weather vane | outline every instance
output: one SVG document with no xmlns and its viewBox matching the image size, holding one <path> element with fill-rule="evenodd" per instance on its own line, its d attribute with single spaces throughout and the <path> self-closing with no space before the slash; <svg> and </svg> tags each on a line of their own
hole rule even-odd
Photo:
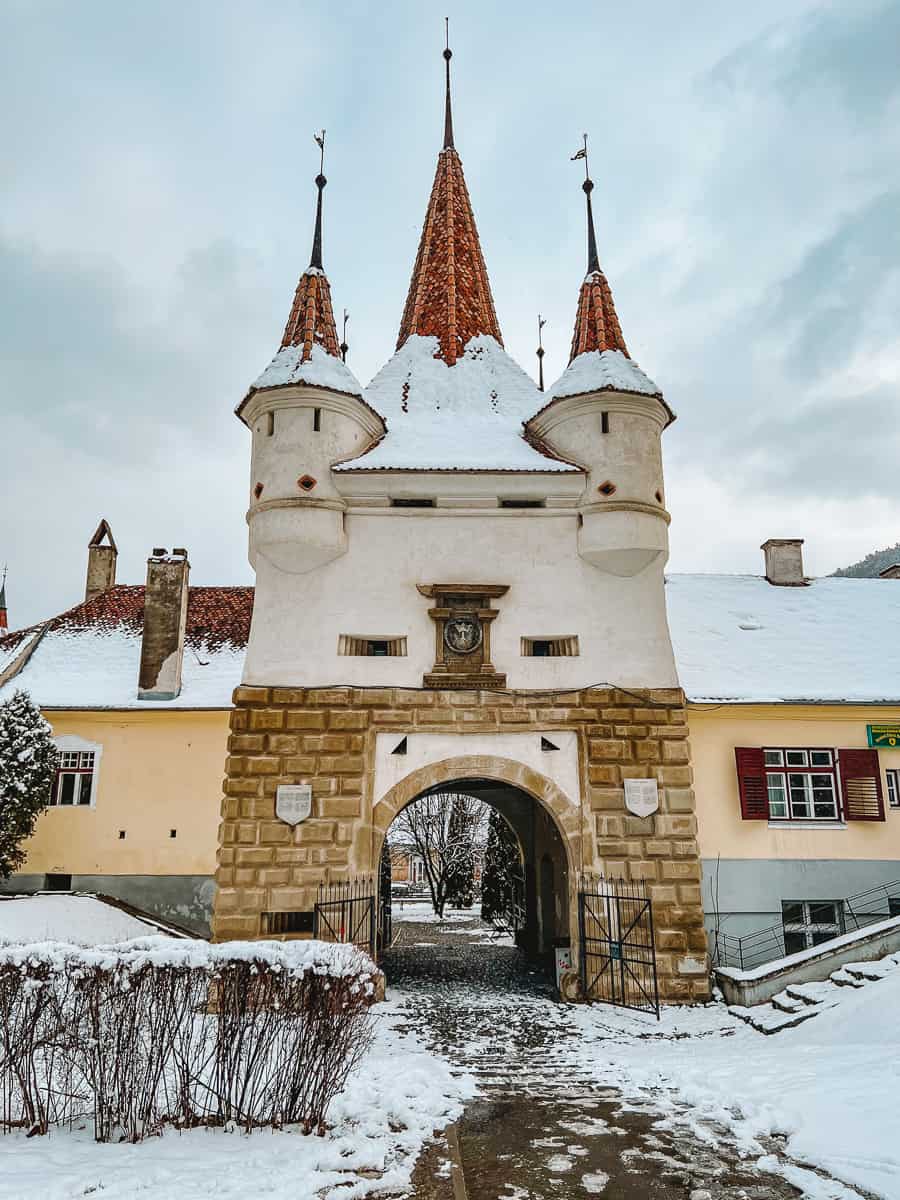
<svg viewBox="0 0 900 1200">
<path fill-rule="evenodd" d="M 342 361 L 346 362 L 347 353 L 349 348 L 346 335 L 347 325 L 349 318 L 349 314 L 345 307 L 343 311 L 343 324 L 342 341 L 339 348 L 340 350 Z"/>
<path fill-rule="evenodd" d="M 324 173 L 324 155 L 326 131 L 323 128 L 320 134 L 314 134 L 314 139 L 320 150 L 320 175 Z"/>
<path fill-rule="evenodd" d="M 574 161 L 584 159 L 585 163 L 585 175 L 586 181 L 589 177 L 587 143 L 588 137 L 587 133 L 583 133 L 583 146 L 575 154 L 571 156 L 570 161 Z"/>
<path fill-rule="evenodd" d="M 544 388 L 543 359 L 545 351 L 542 345 L 542 332 L 543 326 L 548 322 L 538 313 L 538 336 L 539 344 L 536 353 L 539 365 L 539 390 L 543 392 Z"/>
</svg>

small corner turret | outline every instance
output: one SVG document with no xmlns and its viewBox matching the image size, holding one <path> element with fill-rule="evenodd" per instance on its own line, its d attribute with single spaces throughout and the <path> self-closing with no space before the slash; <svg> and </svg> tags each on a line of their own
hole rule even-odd
<svg viewBox="0 0 900 1200">
<path fill-rule="evenodd" d="M 587 272 L 580 288 L 569 363 L 563 375 L 549 390 L 547 403 L 527 424 L 527 435 L 556 451 L 563 457 L 581 464 L 589 474 L 579 508 L 578 550 L 581 557 L 606 573 L 626 577 L 634 576 L 659 559 L 666 561 L 668 546 L 661 449 L 661 432 L 674 418 L 658 387 L 633 361 L 627 349 L 608 280 L 599 265 L 592 207 L 593 182 L 589 175 L 586 133 L 583 147 L 572 159 L 584 160 L 587 237 Z"/>
<path fill-rule="evenodd" d="M 257 568 L 259 555 L 281 570 L 296 574 L 311 570 L 347 552 L 342 513 L 346 507 L 333 482 L 330 468 L 340 461 L 359 454 L 385 433 L 383 420 L 363 401 L 362 389 L 345 362 L 347 347 L 339 342 L 322 251 L 325 130 L 314 136 L 320 151 L 315 224 L 309 265 L 300 277 L 279 350 L 265 371 L 256 379 L 236 412 L 253 434 L 248 522 L 250 562 Z"/>
</svg>

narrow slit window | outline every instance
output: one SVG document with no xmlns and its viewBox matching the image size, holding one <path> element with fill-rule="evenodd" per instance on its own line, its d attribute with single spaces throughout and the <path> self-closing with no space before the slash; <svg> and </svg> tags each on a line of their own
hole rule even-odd
<svg viewBox="0 0 900 1200">
<path fill-rule="evenodd" d="M 601 433 L 605 435 L 609 433 L 609 415 L 608 411 L 601 411 Z"/>
<path fill-rule="evenodd" d="M 536 509 L 543 508 L 547 505 L 545 499 L 537 499 L 501 498 L 499 502 L 500 507 L 506 509 Z"/>
<path fill-rule="evenodd" d="M 403 657 L 407 655 L 407 640 L 405 636 L 399 637 L 350 635 L 340 635 L 338 643 L 338 655 L 343 656 L 380 657 Z"/>
<path fill-rule="evenodd" d="M 321 408 L 315 407 L 313 411 L 313 428 L 314 432 L 321 432 Z"/>
<path fill-rule="evenodd" d="M 405 508 L 435 508 L 435 500 L 431 498 L 391 498 L 390 502 L 392 507 Z"/>
<path fill-rule="evenodd" d="M 578 656 L 580 652 L 579 647 L 579 640 L 577 635 L 570 635 L 545 638 L 537 638 L 525 637 L 521 639 L 521 655 L 527 657 L 559 657 Z"/>
<path fill-rule="evenodd" d="M 275 413 L 271 411 L 266 414 L 266 435 L 271 437 L 274 433 L 275 425 Z"/>
</svg>

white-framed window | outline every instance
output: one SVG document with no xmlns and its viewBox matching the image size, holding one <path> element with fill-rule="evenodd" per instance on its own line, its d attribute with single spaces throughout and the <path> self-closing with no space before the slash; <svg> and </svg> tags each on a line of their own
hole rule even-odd
<svg viewBox="0 0 900 1200">
<path fill-rule="evenodd" d="M 782 901 L 782 914 L 785 954 L 791 954 L 808 949 L 839 936 L 844 932 L 843 903 L 839 900 L 824 900 L 794 901 Z"/>
<path fill-rule="evenodd" d="M 59 753 L 59 759 L 49 801 L 50 807 L 92 807 L 95 802 L 97 778 L 102 747 L 72 734 L 53 739 Z"/>
<path fill-rule="evenodd" d="M 839 794 L 834 751 L 826 748 L 766 748 L 764 755 L 770 821 L 836 821 L 840 819 Z"/>
<path fill-rule="evenodd" d="M 900 769 L 893 769 L 886 769 L 886 775 L 888 802 L 889 807 L 893 809 L 900 809 Z"/>
</svg>

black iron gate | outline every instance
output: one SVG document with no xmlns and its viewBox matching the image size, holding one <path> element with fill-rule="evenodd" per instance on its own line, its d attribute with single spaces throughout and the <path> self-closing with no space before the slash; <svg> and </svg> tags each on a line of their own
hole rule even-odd
<svg viewBox="0 0 900 1200">
<path fill-rule="evenodd" d="M 374 958 L 376 953 L 378 929 L 376 919 L 375 881 L 369 878 L 319 885 L 314 921 L 314 938 L 328 942 L 352 943 Z"/>
<path fill-rule="evenodd" d="M 651 902 L 643 885 L 619 880 L 585 879 L 578 895 L 581 982 L 584 998 L 660 1015 Z"/>
</svg>

